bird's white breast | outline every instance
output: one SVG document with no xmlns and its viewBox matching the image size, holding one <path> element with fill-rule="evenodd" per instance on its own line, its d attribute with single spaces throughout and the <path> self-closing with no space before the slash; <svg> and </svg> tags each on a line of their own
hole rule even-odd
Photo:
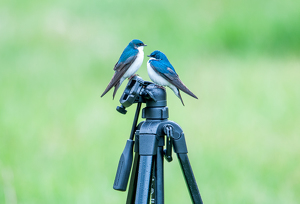
<svg viewBox="0 0 300 204">
<path fill-rule="evenodd" d="M 148 74 L 151 80 L 155 83 L 161 86 L 167 86 L 174 92 L 176 96 L 180 98 L 179 93 L 179 92 L 178 88 L 173 85 L 168 81 L 157 73 L 151 66 L 149 62 L 149 61 L 153 59 L 156 60 L 155 58 L 150 58 L 147 63 L 147 68 Z"/>
<path fill-rule="evenodd" d="M 155 60 L 155 58 L 150 58 L 147 63 L 147 68 L 148 74 L 151 80 L 155 83 L 161 86 L 170 86 L 168 87 L 172 86 L 169 82 L 157 73 L 156 72 L 151 66 L 149 62 L 149 61 L 153 59 Z"/>
<path fill-rule="evenodd" d="M 139 53 L 138 51 L 137 58 L 135 60 L 125 73 L 122 78 L 125 79 L 130 77 L 135 74 L 142 64 L 144 57 L 143 46 L 139 46 L 141 47 L 138 47 Z"/>
</svg>

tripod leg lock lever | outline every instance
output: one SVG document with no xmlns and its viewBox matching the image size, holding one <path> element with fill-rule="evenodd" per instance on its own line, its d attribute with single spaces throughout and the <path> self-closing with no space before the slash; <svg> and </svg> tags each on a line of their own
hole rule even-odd
<svg viewBox="0 0 300 204">
<path fill-rule="evenodd" d="M 167 136 L 166 141 L 166 150 L 165 148 L 164 153 L 165 159 L 169 162 L 171 162 L 173 160 L 172 157 L 172 153 L 173 139 L 174 141 L 173 136 L 173 126 L 169 124 L 164 126 L 164 132 L 166 135 Z"/>
</svg>

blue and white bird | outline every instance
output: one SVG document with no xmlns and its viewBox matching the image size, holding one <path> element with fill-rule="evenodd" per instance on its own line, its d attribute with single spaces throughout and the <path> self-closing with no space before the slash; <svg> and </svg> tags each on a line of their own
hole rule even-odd
<svg viewBox="0 0 300 204">
<path fill-rule="evenodd" d="M 114 86 L 113 99 L 119 87 L 126 78 L 130 78 L 131 77 L 135 74 L 142 64 L 144 58 L 144 54 L 143 50 L 144 46 L 148 46 L 141 41 L 137 39 L 133 39 L 124 50 L 120 57 L 118 61 L 115 65 L 113 70 L 115 71 L 115 72 L 112 78 L 107 87 L 101 96 L 102 97 Z"/>
<path fill-rule="evenodd" d="M 179 90 L 180 90 L 197 99 L 198 99 L 197 96 L 192 93 L 183 83 L 179 78 L 178 74 L 176 73 L 174 68 L 169 61 L 164 53 L 160 52 L 162 51 L 155 50 L 147 57 L 151 57 L 150 58 L 147 63 L 147 68 L 148 74 L 151 80 L 155 83 L 160 86 L 168 86 L 175 94 L 181 101 L 184 106 L 184 104 L 181 95 Z"/>
</svg>

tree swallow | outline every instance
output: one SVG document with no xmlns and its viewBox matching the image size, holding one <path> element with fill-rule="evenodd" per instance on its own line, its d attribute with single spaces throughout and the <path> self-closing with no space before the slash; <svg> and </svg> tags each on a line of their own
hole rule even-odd
<svg viewBox="0 0 300 204">
<path fill-rule="evenodd" d="M 184 105 L 179 89 L 191 96 L 197 99 L 198 99 L 183 83 L 179 78 L 178 74 L 175 71 L 175 70 L 167 58 L 165 54 L 160 51 L 156 50 L 151 53 L 151 54 L 147 56 L 151 58 L 147 61 L 147 68 L 148 74 L 151 80 L 155 83 L 161 86 L 168 86 L 174 92 L 177 97 L 179 97 L 183 105 Z"/>
<path fill-rule="evenodd" d="M 115 72 L 112 78 L 107 87 L 101 96 L 102 97 L 113 87 L 114 87 L 113 98 L 114 99 L 116 93 L 119 87 L 126 78 L 130 78 L 131 77 L 135 74 L 142 64 L 144 58 L 144 54 L 143 50 L 144 46 L 148 46 L 141 41 L 137 39 L 133 39 L 124 50 L 120 57 L 118 61 L 115 65 L 113 70 L 115 71 Z"/>
</svg>

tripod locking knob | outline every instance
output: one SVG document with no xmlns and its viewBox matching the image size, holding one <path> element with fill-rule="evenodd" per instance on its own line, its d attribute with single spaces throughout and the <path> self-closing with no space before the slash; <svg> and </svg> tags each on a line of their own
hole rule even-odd
<svg viewBox="0 0 300 204">
<path fill-rule="evenodd" d="M 123 114 L 126 114 L 127 112 L 127 111 L 123 105 L 119 106 L 118 105 L 116 109 L 119 113 Z"/>
</svg>

